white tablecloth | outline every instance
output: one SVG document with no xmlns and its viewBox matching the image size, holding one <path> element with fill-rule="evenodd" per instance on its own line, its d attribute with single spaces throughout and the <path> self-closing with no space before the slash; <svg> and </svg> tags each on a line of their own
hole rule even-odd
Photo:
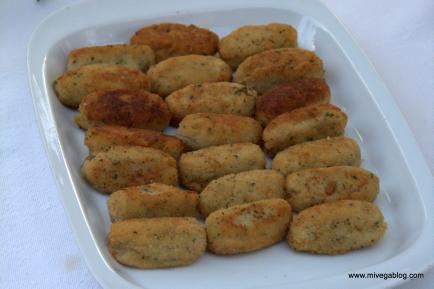
<svg viewBox="0 0 434 289">
<path fill-rule="evenodd" d="M 1 0 L 0 6 L 0 213 L 0 289 L 45 288 L 101 288 L 90 273 L 72 235 L 57 193 L 37 127 L 28 86 L 26 62 L 26 47 L 33 29 L 49 13 L 73 1 L 61 0 Z M 397 1 L 359 0 L 348 1 L 326 0 L 326 4 L 344 23 L 367 54 L 390 90 L 414 134 L 432 171 L 434 170 L 434 0 Z M 434 269 L 425 273 L 425 279 L 412 281 L 398 288 L 426 289 L 434 287 Z"/>
</svg>

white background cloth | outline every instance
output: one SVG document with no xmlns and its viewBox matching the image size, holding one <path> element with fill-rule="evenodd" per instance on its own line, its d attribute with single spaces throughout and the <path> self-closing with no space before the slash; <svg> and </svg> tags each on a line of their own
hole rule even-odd
<svg viewBox="0 0 434 289">
<path fill-rule="evenodd" d="M 38 131 L 28 86 L 26 62 L 26 47 L 33 29 L 49 13 L 72 2 L 65 0 L 0 0 L 0 214 L 0 289 L 45 288 L 101 288 L 88 270 L 72 234 L 59 198 Z M 341 20 L 367 54 L 390 90 L 415 136 L 432 172 L 434 167 L 434 0 L 397 1 L 393 0 L 354 0 L 350 1 L 326 0 L 326 4 Z M 434 269 L 425 273 L 425 279 L 410 282 L 398 288 L 427 289 L 434 286 Z"/>
</svg>

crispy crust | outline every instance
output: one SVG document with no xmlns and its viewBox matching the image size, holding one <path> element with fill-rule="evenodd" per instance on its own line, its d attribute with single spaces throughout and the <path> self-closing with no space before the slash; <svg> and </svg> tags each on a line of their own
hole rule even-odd
<svg viewBox="0 0 434 289">
<path fill-rule="evenodd" d="M 213 55 L 217 52 L 218 42 L 218 36 L 209 30 L 192 25 L 186 25 L 174 23 L 161 23 L 144 27 L 137 31 L 130 40 L 131 44 L 143 44 L 148 45 L 155 51 L 157 63 L 170 57 L 192 54 L 207 55 Z"/>
<path fill-rule="evenodd" d="M 148 75 L 151 81 L 151 91 L 157 93 L 162 96 L 166 96 L 175 91 L 188 85 L 193 84 L 212 82 L 230 81 L 232 73 L 231 68 L 223 61 L 217 57 L 197 55 L 186 55 L 184 56 L 172 57 L 161 62 L 154 66 L 148 71 Z"/>
<path fill-rule="evenodd" d="M 239 143 L 235 144 L 229 144 L 209 147 L 195 151 L 182 154 L 179 161 L 179 166 L 180 180 L 183 185 L 188 188 L 199 192 L 206 187 L 209 182 L 220 177 L 232 173 L 236 173 L 256 169 L 261 169 L 265 168 L 265 156 L 259 146 L 251 143 Z"/>
<path fill-rule="evenodd" d="M 208 249 L 214 253 L 219 254 L 235 254 L 255 251 L 269 246 L 281 240 L 285 237 L 291 218 L 291 207 L 287 202 L 281 199 L 269 199 L 232 207 L 215 211 L 208 216 L 206 220 L 206 228 L 208 240 Z"/>
<path fill-rule="evenodd" d="M 299 108 L 286 113 L 281 114 L 272 120 L 263 131 L 263 135 L 264 145 L 267 151 L 273 155 L 288 147 L 296 144 L 328 137 L 338 136 L 343 134 L 347 123 L 348 116 L 334 105 L 328 104 L 320 104 Z"/>
<path fill-rule="evenodd" d="M 120 126 L 99 126 L 90 128 L 86 131 L 84 143 L 89 149 L 91 153 L 93 153 L 106 150 L 115 145 L 139 146 L 156 148 L 166 153 L 177 159 L 184 150 L 184 145 L 182 141 L 174 136 L 166 135 L 156 131 L 142 129 L 122 127 Z"/>
<path fill-rule="evenodd" d="M 178 177 L 176 165 L 176 160 L 169 155 L 159 150 L 147 147 L 129 146 L 115 146 L 105 151 L 101 151 L 85 159 L 82 165 L 81 170 L 83 176 L 96 190 L 106 193 L 110 193 L 126 187 L 150 184 L 156 182 L 172 185 L 178 185 Z"/>
<path fill-rule="evenodd" d="M 129 266 L 147 269 L 172 267 L 189 265 L 197 260 L 204 252 L 206 248 L 206 233 L 204 227 L 193 218 L 185 217 L 166 217 L 164 218 L 140 219 L 132 219 L 113 223 L 108 238 L 108 248 L 113 257 L 120 263 Z"/>
<path fill-rule="evenodd" d="M 359 166 L 361 162 L 361 157 L 359 145 L 353 139 L 346 137 L 332 137 L 299 144 L 292 146 L 278 153 L 274 158 L 272 162 L 272 168 L 285 175 L 293 172 L 311 168 L 338 166 Z"/>
<path fill-rule="evenodd" d="M 289 174 L 286 178 L 285 186 L 288 196 L 288 200 L 295 211 L 300 211 L 306 208 L 326 202 L 330 202 L 345 199 L 351 199 L 369 201 L 374 201 L 379 191 L 379 178 L 371 172 L 361 168 L 350 166 L 337 166 L 335 167 L 308 169 Z"/>
<path fill-rule="evenodd" d="M 149 67 L 155 64 L 155 56 L 153 51 L 148 45 L 130 45 L 120 44 L 118 45 L 112 45 L 98 46 L 84 47 L 72 50 L 69 55 L 67 61 L 67 70 L 77 69 L 83 66 L 93 64 L 100 64 L 123 65 L 135 69 L 139 69 L 145 72 L 149 69 Z"/>
<path fill-rule="evenodd" d="M 214 180 L 210 182 L 200 195 L 200 210 L 203 215 L 207 216 L 211 213 L 217 210 L 256 201 L 266 199 L 281 198 L 285 198 L 284 183 L 284 177 L 279 173 L 273 170 L 253 170 L 234 174 L 230 174 Z"/>
<path fill-rule="evenodd" d="M 75 120 L 78 126 L 85 129 L 96 126 L 107 125 L 115 125 L 163 131 L 169 123 L 171 115 L 165 102 L 157 95 L 146 91 L 118 90 L 106 90 L 92 93 L 85 96 L 82 101 L 79 108 L 80 113 Z"/>
<path fill-rule="evenodd" d="M 366 247 L 371 246 L 383 236 L 387 228 L 387 225 L 381 212 L 375 204 L 369 202 L 356 200 L 343 200 L 319 205 L 304 210 L 297 215 L 292 222 L 288 236 L 289 245 L 297 251 L 303 251 L 318 254 L 326 254 L 331 255 L 342 254 L 354 250 Z"/>
<path fill-rule="evenodd" d="M 77 108 L 79 105 L 83 97 L 90 93 L 103 90 L 125 89 L 136 90 L 147 90 L 150 86 L 148 78 L 143 72 L 137 69 L 132 69 L 124 66 L 116 65 L 93 64 L 91 65 L 87 65 L 75 70 L 67 71 L 56 79 L 53 84 L 54 89 L 59 100 L 65 105 L 72 108 Z"/>
<path fill-rule="evenodd" d="M 250 56 L 267 50 L 288 47 L 297 47 L 297 32 L 291 25 L 276 23 L 272 23 L 265 25 L 248 25 L 240 27 L 221 39 L 219 43 L 219 53 L 222 58 L 235 69 L 240 63 Z"/>
<path fill-rule="evenodd" d="M 188 114 L 203 112 L 241 115 L 244 116 L 252 116 L 255 112 L 255 105 L 256 93 L 253 89 L 248 89 L 241 84 L 228 82 L 216 82 L 214 83 L 191 84 L 170 94 L 165 100 L 172 114 L 172 123 L 176 125 Z"/>
<path fill-rule="evenodd" d="M 176 217 L 196 217 L 199 215 L 197 210 L 198 206 L 199 197 L 196 192 L 182 190 L 176 187 L 158 183 L 151 183 L 153 184 L 125 188 L 111 194 L 107 202 L 109 214 L 112 221 L 119 221 L 136 218 Z"/>
<path fill-rule="evenodd" d="M 287 84 L 279 85 L 269 90 L 256 98 L 256 119 L 264 126 L 280 114 L 291 111 L 298 108 L 310 105 L 325 104 L 330 101 L 330 90 L 324 79 L 316 78 L 301 78 L 303 79 L 294 80 Z"/>
<path fill-rule="evenodd" d="M 234 143 L 250 142 L 257 144 L 261 141 L 262 128 L 260 124 L 255 120 L 253 118 L 228 114 L 200 113 L 187 115 L 179 124 L 177 131 L 177 136 L 185 143 L 187 148 L 191 150 L 195 150 L 211 146 Z"/>
<path fill-rule="evenodd" d="M 235 74 L 235 81 L 246 85 L 247 87 L 255 89 L 260 95 L 276 85 L 286 83 L 296 79 L 305 77 L 318 78 L 322 78 L 324 74 L 322 60 L 317 56 L 313 52 L 299 48 L 281 48 L 266 51 L 250 56 L 240 64 Z"/>
</svg>

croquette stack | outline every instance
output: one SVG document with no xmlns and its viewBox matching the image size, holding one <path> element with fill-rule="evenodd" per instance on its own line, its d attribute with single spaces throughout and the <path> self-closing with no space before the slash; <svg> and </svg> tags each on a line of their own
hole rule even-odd
<svg viewBox="0 0 434 289">
<path fill-rule="evenodd" d="M 146 26 L 134 33 L 129 44 L 123 44 L 78 48 L 69 53 L 65 72 L 54 81 L 53 87 L 60 102 L 72 109 L 79 109 L 74 121 L 85 133 L 84 143 L 90 150 L 80 169 L 83 178 L 99 192 L 108 194 L 108 215 L 112 223 L 108 239 L 108 249 L 118 263 L 144 269 L 184 266 L 195 262 L 206 250 L 219 255 L 247 253 L 268 247 L 284 239 L 292 249 L 308 253 L 335 255 L 370 246 L 382 238 L 387 227 L 380 209 L 373 203 L 379 192 L 379 178 L 373 173 L 360 167 L 362 159 L 359 143 L 344 135 L 348 117 L 344 110 L 330 103 L 332 96 L 324 75 L 323 60 L 313 52 L 297 47 L 297 32 L 291 25 L 275 23 L 266 25 L 242 26 L 221 39 L 212 31 L 192 25 L 162 23 Z M 166 134 L 169 124 L 176 128 L 176 136 Z M 272 158 L 271 166 L 267 168 L 266 155 Z"/>
</svg>

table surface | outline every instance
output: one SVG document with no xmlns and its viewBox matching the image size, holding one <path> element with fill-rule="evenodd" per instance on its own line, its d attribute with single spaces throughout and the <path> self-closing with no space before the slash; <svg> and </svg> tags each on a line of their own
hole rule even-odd
<svg viewBox="0 0 434 289">
<path fill-rule="evenodd" d="M 31 288 L 101 288 L 89 271 L 75 241 L 60 202 L 38 130 L 28 85 L 26 59 L 26 48 L 34 27 L 48 14 L 74 1 L 62 0 L 1 0 L 0 5 L 0 93 L 2 103 L 0 107 L 0 221 L 0 288 L 16 289 Z M 432 172 L 434 170 L 434 1 L 428 0 L 399 1 L 389 0 L 356 0 L 350 1 L 324 0 L 331 10 L 337 15 L 369 57 L 390 90 L 418 143 Z M 412 280 L 396 288 L 405 289 L 423 289 L 434 288 L 434 269 L 429 269 L 422 280 Z"/>
</svg>

